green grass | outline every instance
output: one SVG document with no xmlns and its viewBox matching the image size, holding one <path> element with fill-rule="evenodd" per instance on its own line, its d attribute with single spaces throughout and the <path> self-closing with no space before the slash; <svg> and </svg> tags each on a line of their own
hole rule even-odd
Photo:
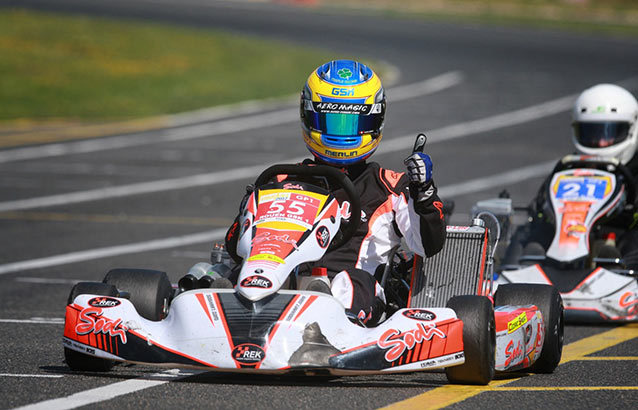
<svg viewBox="0 0 638 410">
<path fill-rule="evenodd" d="M 243 37 L 207 30 L 138 22 L 122 22 L 90 17 L 61 15 L 2 9 L 0 15 L 0 121 L 23 119 L 49 120 L 54 119 L 90 120 L 123 119 L 177 112 L 252 99 L 289 95 L 300 90 L 309 73 L 320 64 L 335 57 L 324 52 L 253 38 Z"/>
</svg>

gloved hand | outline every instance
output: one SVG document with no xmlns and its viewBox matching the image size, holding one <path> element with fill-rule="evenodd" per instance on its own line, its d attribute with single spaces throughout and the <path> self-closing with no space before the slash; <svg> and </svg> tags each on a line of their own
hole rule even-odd
<svg viewBox="0 0 638 410">
<path fill-rule="evenodd" d="M 421 152 L 415 152 L 403 161 L 407 168 L 407 174 L 410 182 L 423 186 L 429 183 L 432 178 L 432 171 L 433 165 L 430 156 Z"/>
</svg>

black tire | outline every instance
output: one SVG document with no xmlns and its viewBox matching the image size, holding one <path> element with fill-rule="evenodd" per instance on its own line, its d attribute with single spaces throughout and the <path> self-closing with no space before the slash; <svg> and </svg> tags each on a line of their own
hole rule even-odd
<svg viewBox="0 0 638 410">
<path fill-rule="evenodd" d="M 561 359 L 564 336 L 564 309 L 562 299 L 559 292 L 554 286 L 538 284 L 507 284 L 498 286 L 494 299 L 496 306 L 511 305 L 517 306 L 533 304 L 537 306 L 541 312 L 544 321 L 545 333 L 543 346 L 540 357 L 530 368 L 530 372 L 541 373 L 552 373 L 558 365 Z"/>
<path fill-rule="evenodd" d="M 65 360 L 70 369 L 76 371 L 82 371 L 105 372 L 110 370 L 114 366 L 114 361 L 88 355 L 65 347 L 64 350 Z M 79 294 L 92 294 L 104 296 L 118 296 L 117 290 L 114 286 L 98 282 L 79 282 L 72 288 L 66 303 L 71 304 Z"/>
<path fill-rule="evenodd" d="M 103 282 L 115 286 L 119 292 L 124 292 L 129 295 L 129 299 L 141 316 L 146 319 L 153 321 L 160 321 L 167 315 L 169 304 L 173 295 L 173 290 L 170 282 L 165 272 L 143 269 L 137 269 L 120 268 L 110 270 L 106 275 Z"/>
<path fill-rule="evenodd" d="M 451 383 L 485 385 L 491 381 L 495 372 L 495 348 L 496 344 L 494 310 L 492 303 L 487 297 L 471 295 L 455 296 L 448 301 L 447 306 L 455 311 L 458 318 L 463 321 L 463 338 L 465 361 L 463 365 L 449 367 L 445 369 L 447 377 Z"/>
</svg>

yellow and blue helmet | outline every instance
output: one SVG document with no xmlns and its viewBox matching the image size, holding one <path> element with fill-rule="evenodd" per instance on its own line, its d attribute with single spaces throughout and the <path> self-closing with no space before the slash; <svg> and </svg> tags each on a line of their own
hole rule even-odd
<svg viewBox="0 0 638 410">
<path fill-rule="evenodd" d="M 367 65 L 351 60 L 336 60 L 322 65 L 310 74 L 301 95 L 300 110 L 304 140 L 311 153 L 321 161 L 332 165 L 346 166 L 366 159 L 375 151 L 382 137 L 386 104 L 385 93 L 379 78 Z"/>
</svg>

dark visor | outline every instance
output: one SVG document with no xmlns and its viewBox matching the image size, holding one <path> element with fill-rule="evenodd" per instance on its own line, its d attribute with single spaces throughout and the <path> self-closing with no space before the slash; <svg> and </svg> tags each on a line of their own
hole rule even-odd
<svg viewBox="0 0 638 410">
<path fill-rule="evenodd" d="M 629 129 L 629 123 L 625 122 L 578 122 L 573 125 L 576 139 L 580 144 L 586 147 L 597 148 L 601 148 L 617 144 L 623 141 L 627 138 Z"/>
</svg>

